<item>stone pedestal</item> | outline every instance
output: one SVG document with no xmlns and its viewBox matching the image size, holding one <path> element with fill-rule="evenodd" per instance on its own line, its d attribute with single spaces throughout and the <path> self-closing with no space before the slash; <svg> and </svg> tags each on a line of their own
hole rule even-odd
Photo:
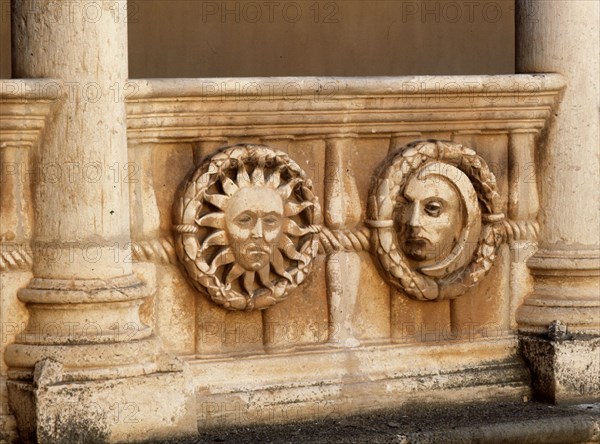
<svg viewBox="0 0 600 444">
<path fill-rule="evenodd" d="M 532 337 L 524 337 L 522 350 L 533 371 L 540 395 L 557 403 L 570 402 L 582 396 L 589 400 L 600 400 L 600 384 L 589 381 L 591 369 L 598 367 L 597 341 L 600 333 L 600 236 L 598 221 L 600 198 L 600 179 L 598 174 L 600 125 L 598 120 L 599 96 L 598 74 L 600 67 L 597 49 L 600 43 L 600 6 L 598 2 L 580 1 L 521 1 L 517 2 L 517 71 L 524 73 L 557 72 L 567 77 L 567 87 L 549 130 L 539 149 L 538 170 L 540 197 L 540 249 L 528 262 L 535 280 L 533 294 L 525 300 L 517 314 L 520 331 L 534 335 L 543 333 L 554 320 L 567 325 L 567 333 L 572 336 L 559 343 Z M 565 372 L 573 365 L 581 370 Z"/>
<path fill-rule="evenodd" d="M 570 404 L 593 403 L 598 401 L 598 392 L 600 388 L 600 337 L 574 337 L 564 340 L 559 340 L 533 336 L 522 336 L 521 341 L 521 351 L 532 372 L 532 386 L 534 397 L 541 401 L 564 404 Z"/>
<path fill-rule="evenodd" d="M 33 382 L 22 382 L 12 381 L 8 383 L 10 405 L 16 416 L 21 439 L 26 442 L 48 443 L 101 442 L 124 442 L 188 436 L 196 432 L 195 401 L 190 377 L 180 362 L 172 362 L 166 372 L 131 378 L 116 378 L 108 380 L 66 382 L 62 364 L 46 359 L 36 365 Z M 159 399 L 155 393 L 160 393 Z"/>
</svg>

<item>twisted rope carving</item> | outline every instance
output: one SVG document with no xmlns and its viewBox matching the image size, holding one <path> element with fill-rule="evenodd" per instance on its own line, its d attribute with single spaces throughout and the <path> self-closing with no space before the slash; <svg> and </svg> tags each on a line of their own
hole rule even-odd
<svg viewBox="0 0 600 444">
<path fill-rule="evenodd" d="M 173 238 L 169 237 L 161 237 L 163 238 L 147 241 L 145 240 L 132 242 L 132 253 L 135 262 L 152 262 L 162 264 L 175 264 L 177 260 L 174 248 Z"/>
<path fill-rule="evenodd" d="M 370 246 L 371 231 L 366 225 L 354 230 L 333 230 L 323 225 L 311 225 L 309 228 L 311 232 L 319 234 L 319 254 L 329 254 L 337 252 L 355 252 L 368 251 Z M 133 258 L 137 262 L 149 261 L 164 264 L 174 264 L 178 262 L 175 254 L 173 240 L 169 235 L 158 239 L 147 241 L 136 241 L 132 243 Z M 501 223 L 504 229 L 506 242 L 510 242 L 527 240 L 536 241 L 539 233 L 539 224 L 534 221 L 504 219 Z M 4 250 L 0 259 L 0 271 L 7 269 L 28 269 L 31 265 L 31 256 L 22 249 L 14 251 L 13 255 L 8 262 L 5 258 Z M 180 226 L 176 228 L 182 232 L 194 232 L 186 228 Z M 19 263 L 16 265 L 9 265 L 12 263 Z"/>
<path fill-rule="evenodd" d="M 539 225 L 537 221 L 521 220 L 513 220 L 507 219 L 502 221 L 505 230 L 506 240 L 508 242 L 522 241 L 526 240 L 531 241 L 535 241 L 538 239 L 539 231 Z"/>
<path fill-rule="evenodd" d="M 368 227 L 363 226 L 355 230 L 334 230 L 322 225 L 311 225 L 310 230 L 319 234 L 319 254 L 330 254 L 341 251 L 350 252 L 369 251 L 371 233 Z M 177 260 L 172 237 L 166 236 L 159 239 L 132 241 L 132 254 L 135 262 L 152 262 L 162 264 L 176 264 Z M 0 249 L 0 272 L 31 270 L 33 259 L 28 248 L 23 245 L 12 245 L 8 248 L 3 245 Z M 537 240 L 539 233 L 539 224 L 534 221 L 504 219 L 502 223 L 505 231 L 506 241 L 510 242 L 528 240 L 533 241 Z"/>
<path fill-rule="evenodd" d="M 31 270 L 33 259 L 29 251 L 29 246 L 25 245 L 15 245 L 7 246 L 4 244 L 0 244 L 0 272 L 11 271 L 20 271 Z"/>
<path fill-rule="evenodd" d="M 332 230 L 324 226 L 317 226 L 319 235 L 319 253 L 331 254 L 340 251 L 353 252 L 368 251 L 370 247 L 370 230 L 366 227 L 362 227 L 357 230 Z"/>
</svg>

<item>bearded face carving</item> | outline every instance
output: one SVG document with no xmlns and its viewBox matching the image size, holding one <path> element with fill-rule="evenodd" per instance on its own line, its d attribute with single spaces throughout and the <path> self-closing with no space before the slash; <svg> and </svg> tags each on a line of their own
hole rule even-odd
<svg viewBox="0 0 600 444">
<path fill-rule="evenodd" d="M 278 247 L 280 240 L 283 218 L 283 203 L 281 197 L 275 191 L 268 188 L 243 188 L 233 195 L 225 212 L 226 228 L 227 234 L 236 259 L 236 264 L 248 271 L 256 271 L 268 266 L 273 254 L 273 249 Z"/>
<path fill-rule="evenodd" d="M 408 258 L 421 266 L 431 265 L 438 262 L 455 248 L 464 225 L 464 212 L 462 203 L 457 191 L 447 180 L 431 177 L 420 179 L 415 175 L 408 181 L 395 216 L 399 243 L 402 250 Z"/>
</svg>

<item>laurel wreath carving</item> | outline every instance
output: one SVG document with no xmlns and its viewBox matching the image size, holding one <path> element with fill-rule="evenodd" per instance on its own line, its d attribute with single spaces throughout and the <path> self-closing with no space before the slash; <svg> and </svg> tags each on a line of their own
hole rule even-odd
<svg viewBox="0 0 600 444">
<path fill-rule="evenodd" d="M 372 230 L 371 239 L 372 253 L 377 257 L 384 276 L 391 285 L 402 290 L 410 297 L 418 300 L 431 301 L 456 298 L 480 281 L 491 268 L 495 259 L 499 245 L 506 240 L 507 234 L 495 178 L 484 160 L 471 149 L 456 143 L 444 141 L 430 140 L 410 143 L 404 148 L 389 155 L 379 168 L 370 189 L 367 213 Z M 409 266 L 403 252 L 398 247 L 393 226 L 384 222 L 390 221 L 396 198 L 404 183 L 416 170 L 432 161 L 444 162 L 461 170 L 470 180 L 477 194 L 482 213 L 482 226 L 477 246 L 473 254 L 472 261 L 466 266 L 440 278 L 434 278 L 420 273 Z"/>
<path fill-rule="evenodd" d="M 206 159 L 182 185 L 173 206 L 174 224 L 174 245 L 176 254 L 195 288 L 206 294 L 216 303 L 230 310 L 246 310 L 263 309 L 285 299 L 291 290 L 301 284 L 309 273 L 319 248 L 319 225 L 315 225 L 321 218 L 319 203 L 312 189 L 312 184 L 302 169 L 285 153 L 273 150 L 265 146 L 243 144 L 223 148 Z M 225 270 L 233 260 L 224 258 L 227 253 L 232 254 L 226 242 L 220 243 L 222 249 L 215 253 L 215 245 L 207 240 L 222 237 L 224 215 L 208 212 L 226 199 L 230 189 L 239 185 L 236 181 L 236 171 L 239 182 L 240 175 L 255 184 L 269 185 L 283 195 L 286 208 L 286 228 L 284 241 L 277 254 L 285 257 L 285 267 L 272 265 L 271 270 L 276 269 L 280 275 L 271 274 L 272 278 L 255 291 L 249 292 L 225 279 Z M 215 189 L 222 194 L 215 197 Z"/>
</svg>

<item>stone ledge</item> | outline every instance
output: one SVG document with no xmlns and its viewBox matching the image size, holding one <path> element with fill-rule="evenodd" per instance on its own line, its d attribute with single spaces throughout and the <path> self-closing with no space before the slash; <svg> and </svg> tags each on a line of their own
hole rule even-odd
<svg viewBox="0 0 600 444">
<path fill-rule="evenodd" d="M 466 444 L 476 442 L 481 444 L 504 443 L 535 444 L 562 443 L 585 443 L 600 442 L 600 404 L 575 406 L 568 408 L 529 402 L 502 403 L 488 402 L 450 405 L 409 405 L 396 409 L 345 417 L 330 417 L 325 419 L 271 426 L 218 428 L 202 432 L 196 437 L 183 440 L 169 440 L 169 444 L 187 444 L 207 442 L 217 442 L 241 444 L 261 442 L 275 443 L 308 442 L 317 444 L 366 442 L 375 443 L 427 444 L 431 443 Z"/>
<path fill-rule="evenodd" d="M 539 132 L 544 128 L 565 85 L 563 77 L 557 74 L 478 76 L 442 76 L 333 78 L 301 77 L 217 79 L 142 79 L 129 81 L 135 91 L 127 99 L 128 135 L 130 144 L 170 142 L 188 142 L 224 137 L 261 137 L 265 135 L 314 139 L 326 134 L 357 134 L 363 137 L 378 137 L 401 132 L 445 131 L 474 133 Z M 289 86 L 297 93 L 289 97 Z"/>
<path fill-rule="evenodd" d="M 229 357 L 193 360 L 189 361 L 197 396 L 198 426 L 200 430 L 220 425 L 237 426 L 303 420 L 352 414 L 384 408 L 394 408 L 412 403 L 427 403 L 472 402 L 478 400 L 520 400 L 529 395 L 529 375 L 516 353 L 514 338 L 504 338 L 493 341 L 477 340 L 453 344 L 413 346 L 399 345 L 373 345 L 350 349 L 326 347 L 294 354 L 295 365 L 291 367 L 289 353 L 248 356 L 242 359 Z"/>
</svg>

